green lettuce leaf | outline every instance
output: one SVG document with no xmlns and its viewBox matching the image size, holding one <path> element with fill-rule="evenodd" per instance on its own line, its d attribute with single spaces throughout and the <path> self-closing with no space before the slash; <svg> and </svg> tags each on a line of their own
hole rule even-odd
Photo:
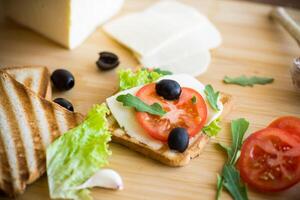
<svg viewBox="0 0 300 200">
<path fill-rule="evenodd" d="M 219 118 L 213 121 L 208 125 L 204 127 L 203 127 L 202 131 L 207 135 L 211 137 L 214 136 L 216 136 L 221 129 L 221 127 L 219 123 L 220 123 L 220 119 Z"/>
<path fill-rule="evenodd" d="M 110 141 L 111 135 L 108 129 L 108 123 L 106 117 L 109 111 L 105 104 L 100 105 L 95 105 L 88 114 L 84 122 L 75 128 L 65 133 L 51 144 L 47 149 L 47 171 L 50 194 L 51 198 L 60 198 L 73 199 L 88 200 L 92 199 L 87 188 L 78 190 L 73 188 L 84 183 L 89 178 L 97 172 L 100 168 L 108 163 L 108 158 L 111 153 L 108 149 L 108 142 Z"/>
<path fill-rule="evenodd" d="M 155 81 L 165 75 L 165 72 L 163 71 L 155 71 L 153 70 L 151 71 L 147 69 L 139 69 L 136 71 L 134 71 L 130 69 L 123 69 L 118 72 L 119 76 L 119 89 L 120 91 L 132 88 L 138 86 L 154 82 Z"/>
</svg>

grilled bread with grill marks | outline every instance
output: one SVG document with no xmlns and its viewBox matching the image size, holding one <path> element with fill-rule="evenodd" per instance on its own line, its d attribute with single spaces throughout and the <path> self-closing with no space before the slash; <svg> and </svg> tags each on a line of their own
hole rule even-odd
<svg viewBox="0 0 300 200">
<path fill-rule="evenodd" d="M 48 101 L 35 93 L 11 77 L 9 74 L 0 69 L 0 189 L 9 196 L 15 196 L 24 192 L 26 185 L 31 183 L 40 177 L 46 171 L 46 156 L 45 152 L 47 146 L 63 133 L 79 124 L 83 119 L 82 115 L 77 113 L 71 112 L 55 103 Z"/>
<path fill-rule="evenodd" d="M 37 94 L 47 99 L 51 100 L 51 85 L 49 75 L 50 77 L 47 67 L 43 66 L 6 66 L 4 67 L 0 67 L 1 70 L 3 70 L 9 74 L 19 82 L 23 84 L 27 87 L 29 88 Z"/>
<path fill-rule="evenodd" d="M 184 166 L 188 164 L 192 159 L 200 155 L 203 150 L 205 146 L 209 141 L 209 137 L 203 133 L 200 133 L 194 136 L 193 140 L 190 140 L 190 144 L 188 148 L 182 153 L 170 150 L 166 143 L 164 146 L 157 150 L 152 149 L 146 144 L 140 142 L 136 139 L 128 135 L 124 129 L 119 126 L 113 115 L 110 115 L 109 118 L 110 125 L 110 129 L 112 133 L 112 142 L 118 143 L 127 147 L 144 155 L 160 162 L 169 166 L 174 167 Z M 222 113 L 222 118 L 230 111 L 232 103 L 232 97 L 227 94 L 221 93 L 221 100 L 224 106 L 224 109 Z"/>
</svg>

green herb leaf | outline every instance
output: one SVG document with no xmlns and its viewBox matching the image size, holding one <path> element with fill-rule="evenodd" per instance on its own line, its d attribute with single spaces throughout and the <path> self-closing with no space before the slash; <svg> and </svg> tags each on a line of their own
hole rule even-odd
<svg viewBox="0 0 300 200">
<path fill-rule="evenodd" d="M 202 131 L 207 135 L 211 137 L 214 136 L 216 136 L 221 129 L 221 126 L 219 125 L 220 121 L 219 117 L 218 119 L 217 119 L 213 121 L 208 125 L 203 127 Z"/>
<path fill-rule="evenodd" d="M 225 76 L 223 81 L 228 84 L 236 84 L 242 86 L 248 86 L 252 87 L 255 84 L 265 85 L 266 84 L 272 83 L 274 80 L 273 78 L 265 77 L 256 77 L 258 76 L 247 77 L 243 75 L 238 77 L 232 78 Z"/>
<path fill-rule="evenodd" d="M 127 94 L 123 95 L 119 95 L 116 99 L 118 100 L 116 101 L 122 102 L 124 106 L 132 107 L 141 112 L 146 112 L 155 115 L 162 116 L 166 113 L 162 108 L 160 104 L 156 103 L 149 105 L 145 103 L 137 97 L 130 94 Z"/>
<path fill-rule="evenodd" d="M 219 92 L 214 92 L 214 90 L 212 86 L 210 85 L 206 85 L 205 88 L 204 93 L 205 91 L 206 97 L 210 105 L 215 111 L 219 111 L 218 104 L 217 104 L 219 96 Z"/>
<path fill-rule="evenodd" d="M 247 193 L 247 191 L 245 185 L 241 182 L 239 173 L 235 167 L 236 166 L 234 166 L 240 154 L 240 150 L 242 145 L 244 135 L 247 130 L 249 126 L 249 122 L 246 120 L 242 118 L 238 119 L 231 122 L 232 145 L 229 147 L 219 144 L 217 145 L 220 147 L 226 152 L 228 156 L 228 160 L 226 164 L 224 165 L 221 178 L 218 178 L 216 199 L 218 199 L 220 195 L 221 187 L 220 185 L 224 185 L 225 187 L 229 192 L 235 200 L 248 200 Z"/>
<path fill-rule="evenodd" d="M 197 103 L 197 99 L 196 96 L 193 96 L 191 99 L 192 103 L 195 104 Z"/>
<path fill-rule="evenodd" d="M 235 161 L 239 151 L 242 145 L 244 135 L 247 130 L 249 126 L 249 122 L 242 118 L 241 119 L 233 120 L 231 124 L 232 142 L 228 157 L 230 162 L 228 163 L 233 164 L 235 164 Z"/>
<path fill-rule="evenodd" d="M 216 200 L 219 200 L 220 198 L 221 193 L 223 188 L 223 179 L 218 173 L 217 176 L 217 189 Z"/>
<path fill-rule="evenodd" d="M 162 70 L 159 68 L 154 68 L 154 70 L 153 71 L 158 73 L 162 75 L 172 75 L 173 73 L 167 70 Z"/>
<path fill-rule="evenodd" d="M 247 190 L 245 186 L 241 181 L 240 176 L 238 171 L 234 166 L 229 164 L 225 164 L 223 168 L 222 174 L 223 180 L 224 178 L 223 184 L 224 186 L 229 192 L 233 198 L 233 199 L 238 200 L 248 200 L 247 194 Z"/>
</svg>

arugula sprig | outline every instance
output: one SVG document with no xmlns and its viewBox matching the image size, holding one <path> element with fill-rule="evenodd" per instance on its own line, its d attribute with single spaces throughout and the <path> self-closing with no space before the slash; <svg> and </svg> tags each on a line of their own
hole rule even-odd
<svg viewBox="0 0 300 200">
<path fill-rule="evenodd" d="M 213 88 L 210 84 L 208 85 L 206 85 L 205 88 L 204 92 L 205 92 L 207 100 L 208 100 L 209 104 L 215 111 L 219 111 L 219 108 L 217 103 L 218 101 L 219 96 L 219 92 L 217 91 L 216 93 Z"/>
<path fill-rule="evenodd" d="M 232 197 L 236 200 L 248 200 L 247 194 L 247 190 L 245 186 L 242 182 L 238 171 L 235 167 L 235 164 L 239 156 L 239 154 L 242 144 L 244 135 L 247 130 L 249 126 L 249 122 L 242 118 L 232 121 L 231 125 L 232 143 L 231 147 L 228 147 L 221 144 L 217 144 L 227 153 L 228 159 L 222 170 L 222 176 L 218 175 L 217 184 L 217 189 L 216 200 L 220 199 L 220 196 L 223 186 L 228 190 Z"/>
<path fill-rule="evenodd" d="M 139 98 L 128 93 L 128 94 L 123 95 L 119 95 L 116 99 L 117 101 L 122 102 L 124 106 L 131 107 L 132 107 L 141 112 L 146 112 L 155 115 L 162 116 L 166 113 L 163 109 L 160 104 L 156 103 L 149 105 L 145 103 L 140 99 Z"/>
<path fill-rule="evenodd" d="M 224 83 L 230 84 L 234 84 L 242 86 L 248 86 L 253 87 L 253 85 L 258 84 L 263 85 L 268 84 L 273 82 L 274 80 L 273 78 L 265 77 L 256 77 L 258 76 L 247 77 L 243 75 L 238 77 L 233 78 L 226 76 L 225 75 L 224 80 L 223 78 Z"/>
<path fill-rule="evenodd" d="M 153 71 L 158 73 L 162 75 L 172 75 L 173 73 L 172 72 L 167 70 L 163 70 L 159 68 L 154 68 Z"/>
</svg>

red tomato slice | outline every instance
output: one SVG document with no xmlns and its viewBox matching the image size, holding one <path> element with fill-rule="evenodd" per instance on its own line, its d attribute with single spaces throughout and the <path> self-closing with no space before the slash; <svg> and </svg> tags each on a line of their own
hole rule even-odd
<svg viewBox="0 0 300 200">
<path fill-rule="evenodd" d="M 292 138 L 288 132 L 277 128 L 266 128 L 254 133 L 245 140 L 241 150 L 241 155 L 238 162 L 238 166 L 242 179 L 251 186 L 259 191 L 268 192 L 280 191 L 290 187 L 295 184 L 300 180 L 300 144 L 296 139 Z"/>
<path fill-rule="evenodd" d="M 173 128 L 177 127 L 181 127 L 186 128 L 188 132 L 190 137 L 191 137 L 198 133 L 203 127 L 206 121 L 207 115 L 207 107 L 205 102 L 201 95 L 196 91 L 190 88 L 182 87 L 182 92 L 179 99 L 172 101 L 166 100 L 162 97 L 157 95 L 155 89 L 155 83 L 147 85 L 143 87 L 137 92 L 136 96 L 148 104 L 159 103 L 167 113 L 162 117 L 154 115 L 149 114 L 145 112 L 137 112 L 136 116 L 138 121 L 148 134 L 154 138 L 165 142 L 168 138 L 169 133 Z M 196 103 L 191 102 L 193 97 L 197 98 L 196 99 Z"/>
<path fill-rule="evenodd" d="M 269 126 L 269 127 L 278 128 L 284 130 L 288 132 L 294 137 L 298 140 L 300 141 L 300 118 L 295 117 L 291 116 L 286 116 L 279 118 L 272 122 Z"/>
</svg>

